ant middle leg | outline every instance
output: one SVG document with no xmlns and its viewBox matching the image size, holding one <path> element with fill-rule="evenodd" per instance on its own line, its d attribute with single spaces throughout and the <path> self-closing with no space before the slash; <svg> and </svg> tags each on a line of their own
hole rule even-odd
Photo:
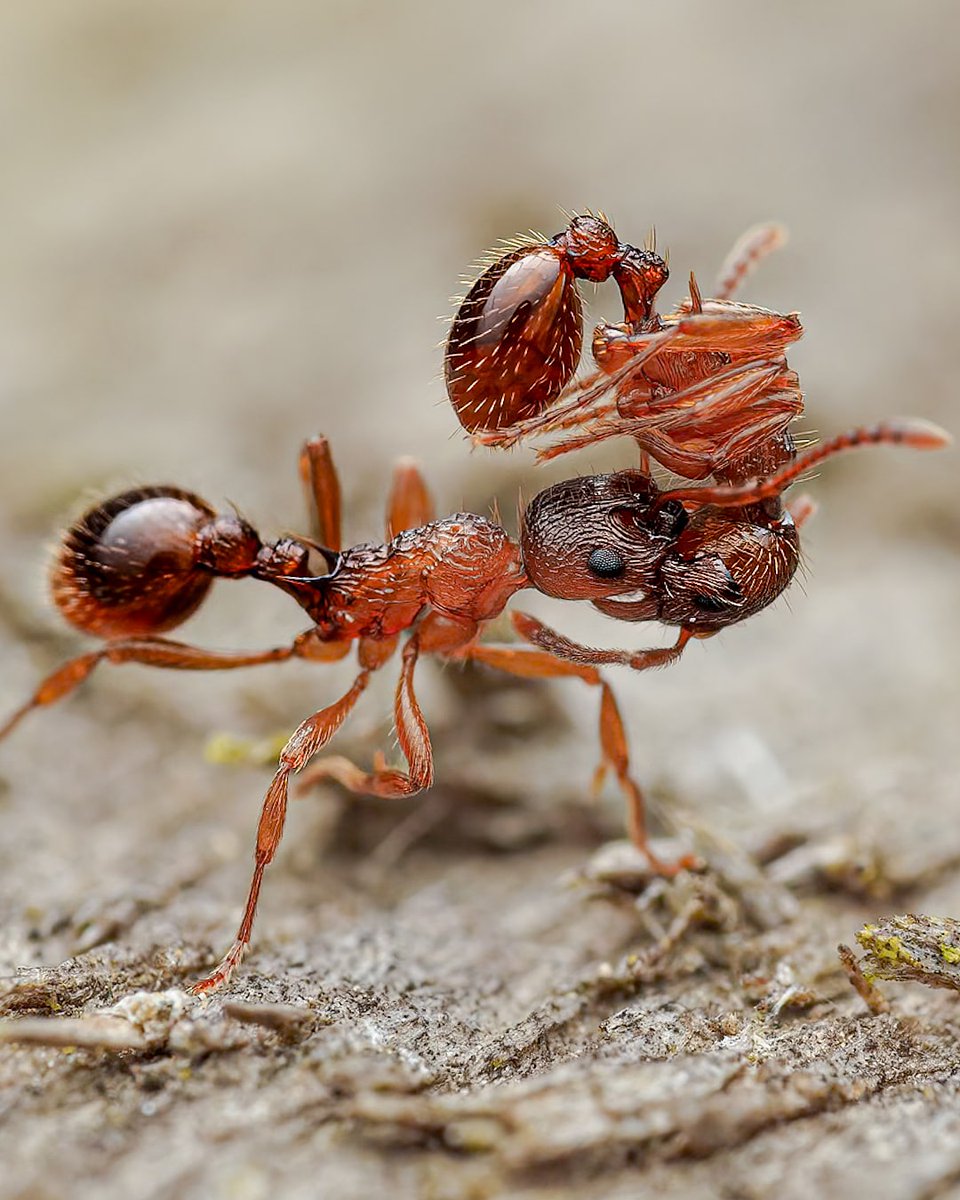
<svg viewBox="0 0 960 1200">
<path fill-rule="evenodd" d="M 669 877 L 683 870 L 700 866 L 695 856 L 684 856 L 673 862 L 667 862 L 656 855 L 649 844 L 643 793 L 631 774 L 627 738 L 621 714 L 611 687 L 595 666 L 559 658 L 547 649 L 474 644 L 449 657 L 456 659 L 473 659 L 510 674 L 526 678 L 578 678 L 590 686 L 601 688 L 599 723 L 601 759 L 593 778 L 593 791 L 598 792 L 608 771 L 615 775 L 626 800 L 628 833 L 632 842 L 658 874 Z M 527 640 L 535 640 L 528 635 L 540 623 L 525 614 L 513 613 L 514 625 Z"/>
<path fill-rule="evenodd" d="M 415 633 L 403 647 L 401 671 L 395 695 L 394 718 L 399 746 L 409 768 L 405 771 L 388 767 L 382 755 L 376 754 L 373 771 L 367 772 L 344 756 L 332 756 L 321 760 L 302 778 L 301 791 L 324 779 L 334 779 L 353 794 L 393 798 L 411 796 L 430 787 L 433 782 L 433 757 L 428 728 L 414 690 L 414 669 L 420 654 L 420 646 Z"/>
<path fill-rule="evenodd" d="M 449 658 L 473 642 L 478 632 L 478 622 L 448 617 L 432 611 L 417 627 L 403 648 L 401 672 L 395 695 L 394 719 L 399 745 L 408 767 L 407 772 L 387 767 L 384 757 L 379 752 L 375 757 L 373 771 L 367 772 L 345 757 L 335 756 L 321 760 L 301 780 L 301 790 L 330 777 L 355 794 L 391 798 L 411 796 L 433 784 L 433 760 L 429 732 L 414 690 L 414 670 L 420 655 L 431 652 Z M 377 642 L 361 643 L 361 660 L 377 652 Z M 389 650 L 381 653 L 375 664 L 383 662 L 396 645 L 396 638 L 389 641 Z"/>
<path fill-rule="evenodd" d="M 802 397 L 793 372 L 785 370 L 783 361 L 753 360 L 733 367 L 654 401 L 649 394 L 629 392 L 619 398 L 616 414 L 602 414 L 599 419 L 586 425 L 581 433 L 538 451 L 538 462 L 614 437 L 631 436 L 666 468 L 689 479 L 703 479 L 728 457 L 743 455 L 790 423 L 802 408 Z"/>
</svg>

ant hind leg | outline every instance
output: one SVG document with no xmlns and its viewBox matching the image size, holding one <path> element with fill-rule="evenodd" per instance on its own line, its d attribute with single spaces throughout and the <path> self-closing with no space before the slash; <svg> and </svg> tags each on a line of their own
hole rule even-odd
<svg viewBox="0 0 960 1200">
<path fill-rule="evenodd" d="M 190 670 L 215 670 L 234 669 L 284 661 L 294 657 L 329 659 L 343 656 L 349 647 L 338 645 L 321 646 L 309 630 L 288 646 L 246 653 L 209 650 L 159 637 L 117 640 L 68 661 L 44 679 L 29 700 L 13 713 L 0 728 L 0 739 L 4 738 L 32 710 L 54 704 L 67 696 L 83 683 L 101 662 L 117 664 L 130 663 L 169 669 Z"/>
</svg>

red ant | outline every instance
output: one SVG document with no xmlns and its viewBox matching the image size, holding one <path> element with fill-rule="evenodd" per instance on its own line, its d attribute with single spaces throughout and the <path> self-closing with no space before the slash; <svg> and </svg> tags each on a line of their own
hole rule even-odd
<svg viewBox="0 0 960 1200">
<path fill-rule="evenodd" d="M 641 250 L 620 241 L 604 217 L 574 216 L 567 229 L 548 241 L 519 243 L 484 271 L 463 300 L 449 332 L 445 368 L 448 393 L 461 424 L 482 444 L 507 448 L 526 436 L 574 429 L 577 433 L 539 451 L 540 461 L 614 436 L 631 435 L 641 448 L 641 467 L 647 471 L 649 456 L 685 479 L 738 483 L 772 472 L 792 458 L 796 447 L 786 428 L 804 407 L 797 374 L 787 367 L 784 350 L 804 332 L 796 314 L 785 315 L 731 301 L 734 292 L 760 259 L 784 243 L 785 233 L 778 225 L 757 226 L 737 242 L 720 272 L 713 299 L 703 300 L 692 272 L 689 295 L 673 313 L 661 319 L 655 310 L 656 297 L 670 274 L 665 261 L 650 248 Z M 571 385 L 581 355 L 582 325 L 578 279 L 602 282 L 611 278 L 619 285 L 625 322 L 597 326 L 591 348 L 599 371 Z"/>
<path fill-rule="evenodd" d="M 575 677 L 600 690 L 600 763 L 594 778 L 597 788 L 610 770 L 625 794 L 631 838 L 657 872 L 668 875 L 696 863 L 690 856 L 668 864 L 655 857 L 646 838 L 642 793 L 632 777 L 623 722 L 613 693 L 596 666 L 612 662 L 640 670 L 671 662 L 691 638 L 707 637 L 765 607 L 788 586 L 800 558 L 796 525 L 780 504 L 781 492 L 808 466 L 841 450 L 868 443 L 900 443 L 927 450 L 947 444 L 948 436 L 926 423 L 904 421 L 851 432 L 807 453 L 758 483 L 663 493 L 645 471 L 633 470 L 560 482 L 536 496 L 522 515 L 519 545 L 498 524 L 467 512 L 434 521 L 429 494 L 415 465 L 398 466 L 388 507 L 386 541 L 341 549 L 339 484 L 326 440 L 307 442 L 299 460 L 318 539 L 285 537 L 268 543 L 238 514 L 218 514 L 198 496 L 173 486 L 141 488 L 120 494 L 87 512 L 63 537 L 52 571 L 52 598 L 68 622 L 106 642 L 53 672 L 0 730 L 3 738 L 27 712 L 65 698 L 103 661 L 188 670 L 230 669 L 299 658 L 316 661 L 340 660 L 356 642 L 359 671 L 347 693 L 303 721 L 287 742 L 263 804 L 257 833 L 253 876 L 237 937 L 219 965 L 192 990 L 207 994 L 228 982 L 250 940 L 263 874 L 278 848 L 285 822 L 290 776 L 301 771 L 343 724 L 375 671 L 392 657 L 406 631 L 393 715 L 406 770 L 388 767 L 378 754 L 369 773 L 344 757 L 322 758 L 304 778 L 304 784 L 331 777 L 354 793 L 391 797 L 414 795 L 434 781 L 430 736 L 414 690 L 414 669 L 422 653 L 454 661 L 475 660 L 520 677 Z M 249 653 L 213 651 L 160 637 L 194 613 L 217 578 L 258 578 L 284 590 L 304 609 L 312 625 L 287 646 Z M 532 647 L 487 645 L 478 640 L 485 624 L 500 614 L 514 592 L 528 587 L 569 600 L 589 600 L 604 613 L 629 621 L 657 620 L 680 628 L 674 647 L 633 652 L 593 649 L 575 644 L 525 613 L 512 613 L 515 630 Z M 312 568 L 316 554 L 324 561 L 321 573 Z"/>
</svg>

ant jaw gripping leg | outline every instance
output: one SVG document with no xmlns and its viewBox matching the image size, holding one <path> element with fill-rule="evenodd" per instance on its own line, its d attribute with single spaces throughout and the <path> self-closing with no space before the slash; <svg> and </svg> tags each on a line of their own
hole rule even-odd
<svg viewBox="0 0 960 1200">
<path fill-rule="evenodd" d="M 601 662 L 621 662 L 622 658 L 610 657 L 624 652 L 590 651 L 564 639 L 527 614 L 515 612 L 511 614 L 515 627 L 521 636 L 535 645 L 537 649 L 473 644 L 450 656 L 459 659 L 469 658 L 510 674 L 527 678 L 579 678 L 590 686 L 602 689 L 599 723 L 601 760 L 594 773 L 592 785 L 594 794 L 598 792 L 609 770 L 614 774 L 626 799 L 628 832 L 632 843 L 659 876 L 671 877 L 683 870 L 702 868 L 702 862 L 694 855 L 685 855 L 673 862 L 665 861 L 655 854 L 650 845 L 646 828 L 643 794 L 630 772 L 629 751 L 623 720 L 612 689 L 592 663 L 564 655 L 558 656 L 548 646 L 552 636 L 566 647 L 604 656 Z M 675 647 L 666 652 L 676 658 L 691 635 L 682 630 L 679 650 Z"/>
</svg>

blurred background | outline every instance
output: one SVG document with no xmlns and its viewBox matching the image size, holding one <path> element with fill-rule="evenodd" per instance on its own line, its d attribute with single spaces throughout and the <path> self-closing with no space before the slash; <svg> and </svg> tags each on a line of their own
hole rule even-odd
<svg viewBox="0 0 960 1200">
<path fill-rule="evenodd" d="M 45 546 L 83 499 L 134 483 L 176 481 L 218 504 L 232 500 L 268 535 L 303 525 L 295 458 L 302 438 L 320 430 L 331 438 L 343 479 L 348 538 L 379 537 L 391 461 L 401 452 L 421 459 L 442 512 L 500 506 L 510 526 L 521 487 L 528 495 L 556 477 L 630 462 L 625 443 L 537 470 L 529 453 L 472 453 L 443 397 L 439 343 L 468 265 L 499 239 L 533 228 L 551 235 L 565 224 L 560 209 L 603 208 L 626 240 L 640 243 L 651 225 L 671 255 L 674 300 L 690 267 L 708 282 L 735 237 L 759 219 L 785 222 L 792 241 L 751 279 L 743 298 L 802 315 L 807 334 L 790 356 L 808 395 L 801 431 L 826 433 L 894 414 L 918 414 L 960 430 L 956 354 L 960 179 L 960 14 L 955 3 L 668 4 L 362 3 L 55 0 L 4 5 L 0 18 L 3 169 L 0 184 L 0 656 L 0 704 L 8 710 L 81 641 L 62 629 L 44 601 Z M 925 456 L 880 449 L 830 463 L 810 489 L 823 507 L 805 535 L 807 567 L 785 601 L 654 676 L 617 675 L 641 778 L 698 819 L 746 839 L 785 821 L 860 831 L 885 845 L 957 853 L 960 545 L 956 452 Z M 28 721 L 2 750 L 4 964 L 50 959 L 53 950 L 31 940 L 23 909 L 123 891 L 127 877 L 166 878 L 187 848 L 211 838 L 230 865 L 206 915 L 216 942 L 231 931 L 265 773 L 206 764 L 202 747 L 220 730 L 258 738 L 286 729 L 331 698 L 349 675 L 349 665 L 186 677 L 134 668 L 102 674 L 66 706 Z M 453 678 L 427 666 L 420 685 L 446 778 L 579 804 L 595 759 L 595 698 L 571 684 L 532 691 L 564 735 L 506 747 L 483 740 Z M 183 636 L 220 647 L 278 644 L 302 627 L 299 611 L 280 595 L 245 584 L 220 587 Z M 654 643 L 662 634 L 535 598 L 527 605 L 575 637 L 626 647 Z M 364 758 L 388 738 L 390 672 L 342 742 Z M 613 292 L 592 295 L 590 321 L 617 315 Z M 262 930 L 282 918 L 267 895 Z M 618 800 L 608 797 L 610 833 L 621 821 Z M 300 831 L 316 819 L 307 805 L 293 819 Z"/>
</svg>

